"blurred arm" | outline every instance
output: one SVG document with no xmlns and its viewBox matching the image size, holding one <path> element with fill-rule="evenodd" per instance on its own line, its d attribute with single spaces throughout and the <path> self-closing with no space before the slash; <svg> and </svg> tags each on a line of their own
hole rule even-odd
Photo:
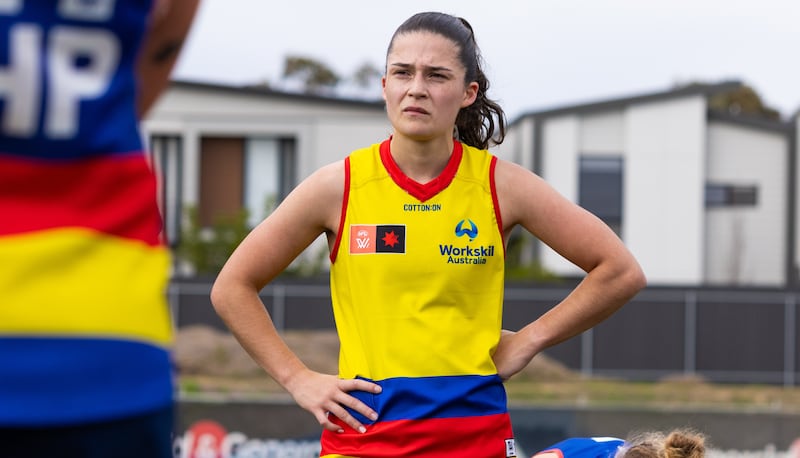
<svg viewBox="0 0 800 458">
<path fill-rule="evenodd" d="M 137 69 L 139 79 L 138 114 L 140 119 L 145 117 L 154 103 L 168 85 L 171 73 L 194 20 L 200 0 L 156 0 L 150 20 L 149 29 L 145 37 L 140 54 Z"/>
</svg>

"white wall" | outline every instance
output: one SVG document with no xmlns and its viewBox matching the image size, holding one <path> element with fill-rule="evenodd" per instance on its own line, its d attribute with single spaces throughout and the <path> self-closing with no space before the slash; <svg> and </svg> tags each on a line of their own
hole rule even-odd
<svg viewBox="0 0 800 458">
<path fill-rule="evenodd" d="M 782 134 L 720 122 L 712 122 L 709 126 L 709 149 L 707 178 L 710 183 L 752 186 L 757 188 L 757 204 L 753 206 L 712 207 L 707 209 L 705 280 L 711 284 L 730 284 L 779 286 L 785 282 L 785 261 L 787 229 L 786 205 L 787 201 L 787 141 Z"/>
<path fill-rule="evenodd" d="M 342 159 L 355 149 L 366 147 L 384 140 L 388 139 L 392 131 L 385 115 L 382 112 L 371 116 L 351 116 L 345 119 L 330 119 L 320 120 L 315 131 L 316 135 L 320 140 L 314 149 L 316 160 L 312 166 L 314 170 L 323 165 Z"/>
<path fill-rule="evenodd" d="M 624 110 L 619 110 L 609 111 L 581 116 L 580 139 L 580 153 L 587 156 L 598 155 L 621 155 L 625 150 L 625 132 L 624 121 L 625 123 Z"/>
<path fill-rule="evenodd" d="M 650 284 L 696 284 L 701 282 L 703 277 L 704 192 L 705 178 L 706 119 L 706 103 L 702 96 L 689 97 L 632 106 L 625 112 L 625 196 L 623 230 L 622 238 L 641 264 Z"/>
<path fill-rule="evenodd" d="M 641 263 L 651 284 L 694 284 L 703 280 L 703 248 L 706 124 L 706 105 L 703 96 L 690 97 L 637 104 L 615 110 L 582 115 L 572 114 L 543 119 L 542 124 L 542 176 L 569 200 L 578 202 L 579 155 L 620 155 L 624 161 L 623 240 Z M 543 246 L 541 253 L 542 266 L 559 275 L 581 275 L 581 271 L 548 248 Z"/>
<path fill-rule="evenodd" d="M 795 267 L 800 267 L 800 183 L 795 183 L 795 188 L 796 196 L 794 212 L 795 216 L 795 231 L 794 238 L 795 242 L 794 263 Z M 800 111 L 799 109 L 794 118 L 794 132 L 795 140 L 794 144 L 795 148 L 794 152 L 796 160 L 795 176 L 800 178 Z"/>
<path fill-rule="evenodd" d="M 523 117 L 509 127 L 504 141 L 501 145 L 491 148 L 491 152 L 502 159 L 516 163 L 529 170 L 536 170 L 534 154 L 536 137 L 536 119 L 531 117 Z M 525 231 L 520 230 L 519 234 L 522 239 L 522 246 L 519 260 L 522 265 L 529 265 L 540 262 L 534 251 L 534 247 L 540 244 L 532 235 Z"/>
<path fill-rule="evenodd" d="M 529 170 L 534 170 L 534 159 L 533 155 L 535 138 L 535 118 L 527 117 L 521 119 L 508 129 L 506 137 L 504 141 L 501 145 L 491 148 L 491 152 L 500 158 L 519 164 Z"/>
</svg>

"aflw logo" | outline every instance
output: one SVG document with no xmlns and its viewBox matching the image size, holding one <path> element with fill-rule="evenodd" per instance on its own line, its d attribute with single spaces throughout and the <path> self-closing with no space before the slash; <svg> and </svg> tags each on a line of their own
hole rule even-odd
<svg viewBox="0 0 800 458">
<path fill-rule="evenodd" d="M 363 230 L 357 230 L 356 242 L 358 250 L 363 250 L 369 248 L 371 241 L 369 231 Z"/>
<path fill-rule="evenodd" d="M 349 250 L 350 254 L 402 253 L 405 253 L 406 228 L 405 225 L 351 225 L 350 228 Z"/>
</svg>

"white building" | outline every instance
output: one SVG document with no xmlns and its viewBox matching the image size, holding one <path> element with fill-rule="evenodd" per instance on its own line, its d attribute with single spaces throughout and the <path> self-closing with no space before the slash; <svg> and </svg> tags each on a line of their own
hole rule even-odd
<svg viewBox="0 0 800 458">
<path fill-rule="evenodd" d="M 615 229 L 640 261 L 652 285 L 726 285 L 783 286 L 794 283 L 800 250 L 796 241 L 796 217 L 800 212 L 794 181 L 798 175 L 796 131 L 800 128 L 800 118 L 792 124 L 711 112 L 708 107 L 709 96 L 739 87 L 738 81 L 709 85 L 697 85 L 661 92 L 524 114 L 512 122 L 505 142 L 493 152 L 534 170 L 570 199 L 596 213 Z M 198 83 L 174 82 L 144 124 L 154 155 L 154 161 L 162 175 L 163 201 L 168 237 L 176 241 L 183 211 L 190 206 L 198 208 L 201 220 L 206 223 L 244 207 L 250 210 L 252 224 L 261 219 L 267 208 L 318 167 L 344 157 L 352 150 L 387 138 L 391 131 L 382 103 L 334 99 Z M 579 276 L 582 272 L 536 241 L 527 255 L 558 275 Z"/>
<path fill-rule="evenodd" d="M 793 214 L 793 218 L 789 220 L 789 234 L 796 234 L 790 241 L 788 252 L 790 257 L 787 268 L 790 273 L 790 280 L 788 284 L 794 286 L 800 283 L 800 184 L 797 183 L 800 178 L 800 110 L 798 110 L 793 117 L 792 122 L 792 129 L 789 135 L 791 154 L 788 170 L 789 170 L 789 193 L 790 210 Z"/>
<path fill-rule="evenodd" d="M 168 239 L 174 242 L 178 240 L 182 218 L 186 209 L 192 207 L 198 210 L 201 222 L 207 225 L 222 217 L 229 217 L 244 207 L 249 210 L 251 227 L 260 221 L 271 206 L 283 199 L 292 188 L 319 167 L 345 157 L 352 150 L 387 138 L 391 131 L 382 103 L 335 99 L 271 91 L 263 88 L 245 88 L 190 82 L 173 82 L 143 123 L 155 164 L 162 177 L 162 206 Z"/>
<path fill-rule="evenodd" d="M 789 284 L 798 255 L 790 256 L 796 235 L 790 229 L 797 213 L 792 205 L 789 170 L 795 154 L 790 150 L 792 127 L 785 123 L 709 111 L 708 97 L 741 86 L 737 81 L 710 85 L 694 85 L 667 91 L 525 114 L 512 124 L 509 143 L 500 150 L 502 156 L 518 162 L 537 172 L 568 198 L 594 212 L 615 229 L 642 264 L 651 285 L 727 285 L 782 286 Z M 582 272 L 539 243 L 533 253 L 545 268 L 561 275 L 576 276 Z"/>
</svg>

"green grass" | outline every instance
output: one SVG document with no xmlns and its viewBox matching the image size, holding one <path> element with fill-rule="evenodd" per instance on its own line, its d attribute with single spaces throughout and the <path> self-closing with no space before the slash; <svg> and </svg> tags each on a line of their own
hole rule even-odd
<svg viewBox="0 0 800 458">
<path fill-rule="evenodd" d="M 750 409 L 793 412 L 800 413 L 800 387 L 786 387 L 770 385 L 752 385 L 714 384 L 697 381 L 633 382 L 590 379 L 573 381 L 509 382 L 506 386 L 510 403 L 557 405 L 671 408 Z"/>
<path fill-rule="evenodd" d="M 777 412 L 800 413 L 800 387 L 786 387 L 771 385 L 712 384 L 699 381 L 632 382 L 600 379 L 590 379 L 539 381 L 521 378 L 505 383 L 510 404 L 573 407 L 594 407 L 672 409 L 752 410 Z M 277 384 L 266 376 L 228 377 L 198 376 L 182 376 L 179 381 L 179 390 L 186 395 L 199 395 L 208 394 L 250 398 L 262 396 L 270 398 L 288 396 Z"/>
</svg>

